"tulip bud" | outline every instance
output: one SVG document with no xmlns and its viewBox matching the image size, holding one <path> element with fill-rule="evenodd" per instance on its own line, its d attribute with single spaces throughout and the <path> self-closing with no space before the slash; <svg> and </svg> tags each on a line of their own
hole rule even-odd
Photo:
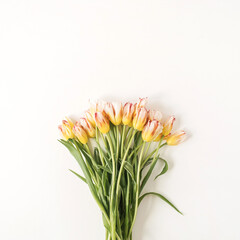
<svg viewBox="0 0 240 240">
<path fill-rule="evenodd" d="M 97 126 L 100 131 L 100 132 L 105 134 L 105 133 L 109 132 L 110 128 L 110 126 L 108 118 L 101 112 L 96 112 L 95 115 L 95 121 Z"/>
<path fill-rule="evenodd" d="M 93 127 L 97 126 L 96 125 L 94 118 L 90 111 L 91 110 L 89 110 L 85 112 L 85 118 L 86 118 L 88 122 L 90 122 Z"/>
<path fill-rule="evenodd" d="M 74 138 L 74 133 L 73 135 L 72 129 L 74 125 L 72 121 L 68 118 L 66 117 L 67 120 L 63 120 L 62 123 L 63 124 L 58 126 L 58 127 L 61 132 L 64 139 L 67 140 L 71 138 Z"/>
<path fill-rule="evenodd" d="M 162 113 L 159 111 L 153 110 L 149 110 L 148 115 L 148 120 L 156 120 L 160 122 L 162 118 Z"/>
<path fill-rule="evenodd" d="M 146 108 L 143 107 L 141 108 L 136 109 L 136 110 L 134 114 L 133 121 L 133 125 L 134 129 L 136 129 L 140 131 L 142 131 L 147 121 L 147 117 L 148 113 L 146 109 Z"/>
<path fill-rule="evenodd" d="M 77 138 L 82 144 L 86 144 L 88 142 L 88 138 L 87 133 L 82 126 L 78 123 L 76 123 L 73 128 L 73 132 Z"/>
<path fill-rule="evenodd" d="M 101 112 L 105 114 L 105 110 L 107 102 L 106 104 L 106 102 L 101 100 L 101 101 L 94 102 L 90 102 L 90 112 L 92 115 L 93 116 L 94 116 L 96 112 Z"/>
<path fill-rule="evenodd" d="M 125 104 L 123 108 L 123 114 L 122 123 L 125 125 L 132 125 L 133 113 L 134 115 L 135 108 L 133 104 L 128 102 L 128 103 Z"/>
<path fill-rule="evenodd" d="M 155 120 L 149 120 L 143 129 L 142 133 L 142 137 L 144 141 L 149 142 L 153 140 L 162 132 L 162 128 L 163 128 L 161 123 L 159 121 Z"/>
<path fill-rule="evenodd" d="M 168 145 L 177 145 L 184 141 L 186 138 L 186 133 L 183 131 L 179 131 L 169 136 L 166 141 Z"/>
<path fill-rule="evenodd" d="M 87 133 L 89 137 L 93 138 L 94 136 L 95 138 L 95 129 L 91 124 L 86 118 L 80 118 L 79 123 L 84 129 Z"/>
<path fill-rule="evenodd" d="M 162 133 L 164 136 L 168 136 L 170 133 L 173 127 L 173 124 L 175 120 L 175 118 L 176 117 L 172 116 L 163 124 L 163 129 Z"/>
<path fill-rule="evenodd" d="M 121 123 L 122 119 L 123 111 L 122 104 L 117 102 L 112 102 L 114 103 L 107 103 L 105 107 L 105 111 L 107 115 L 111 122 L 115 125 L 119 125 Z"/>
</svg>

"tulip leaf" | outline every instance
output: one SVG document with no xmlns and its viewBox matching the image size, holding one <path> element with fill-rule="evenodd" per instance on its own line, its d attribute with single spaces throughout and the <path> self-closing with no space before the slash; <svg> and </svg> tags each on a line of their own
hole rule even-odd
<svg viewBox="0 0 240 240">
<path fill-rule="evenodd" d="M 130 162 L 125 161 L 124 166 L 124 168 L 129 174 L 133 180 L 134 181 L 135 181 L 134 176 L 133 166 L 129 163 Z"/>
<path fill-rule="evenodd" d="M 158 158 L 163 161 L 164 161 L 165 164 L 164 167 L 160 173 L 156 176 L 154 180 L 155 180 L 160 176 L 162 175 L 168 171 L 168 164 L 166 160 L 160 157 Z"/>
<path fill-rule="evenodd" d="M 182 215 L 184 214 L 167 199 L 162 195 L 158 193 L 154 192 L 149 192 L 144 194 L 140 197 L 139 198 L 139 206 L 141 202 L 146 196 L 150 195 L 154 195 L 160 198 L 168 204 L 178 212 Z"/>
<path fill-rule="evenodd" d="M 86 179 L 74 171 L 70 169 L 69 170 L 83 181 L 86 183 L 87 183 Z"/>
<path fill-rule="evenodd" d="M 159 157 L 157 156 L 153 162 L 152 160 L 152 162 L 149 169 L 148 169 L 147 173 L 143 179 L 143 180 L 140 187 L 140 194 L 143 189 L 148 180 L 151 175 L 154 168 L 157 162 L 157 160 Z"/>
</svg>

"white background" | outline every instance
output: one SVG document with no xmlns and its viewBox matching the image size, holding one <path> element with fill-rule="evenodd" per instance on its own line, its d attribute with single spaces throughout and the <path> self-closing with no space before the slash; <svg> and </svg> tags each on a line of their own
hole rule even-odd
<svg viewBox="0 0 240 240">
<path fill-rule="evenodd" d="M 89 240 L 104 239 L 104 229 L 102 225 L 100 213 L 87 188 L 83 183 L 68 171 L 69 168 L 79 171 L 78 165 L 63 146 L 56 141 L 59 136 L 57 128 L 65 114 L 77 118 L 86 107 L 89 99 L 101 98 L 108 100 L 135 101 L 139 97 L 149 97 L 149 107 L 161 110 L 166 115 L 174 114 L 177 118 L 175 129 L 182 128 L 186 130 L 189 136 L 186 142 L 176 147 L 169 147 L 162 155 L 169 160 L 170 170 L 157 181 L 147 184 L 147 190 L 156 190 L 166 196 L 184 212 L 184 216 L 180 215 L 159 199 L 151 196 L 140 206 L 134 231 L 134 240 L 240 240 L 239 222 L 240 202 L 239 186 L 240 180 L 239 138 L 240 40 L 240 2 L 236 0 L 180 0 L 132 1 L 98 0 L 94 1 L 68 0 L 17 1 L 0 0 L 0 104 L 1 108 L 0 197 L 0 240 L 74 240 L 85 239 Z"/>
</svg>

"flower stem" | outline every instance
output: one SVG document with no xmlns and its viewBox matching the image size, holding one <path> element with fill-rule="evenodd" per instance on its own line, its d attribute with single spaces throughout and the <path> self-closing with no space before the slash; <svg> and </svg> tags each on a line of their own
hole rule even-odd
<svg viewBox="0 0 240 240">
<path fill-rule="evenodd" d="M 134 214 L 131 226 L 129 232 L 128 238 L 132 237 L 131 236 L 132 231 L 134 223 L 135 223 L 137 213 L 138 205 L 139 196 L 140 182 L 140 177 L 141 163 L 143 156 L 143 154 L 145 146 L 145 142 L 144 142 L 142 147 L 139 159 L 137 174 L 137 181 L 136 188 L 135 203 L 135 207 Z"/>
<path fill-rule="evenodd" d="M 115 177 L 116 171 L 116 165 L 114 156 L 112 143 L 111 138 L 109 135 L 106 135 L 108 140 L 111 154 L 112 162 L 112 178 L 111 182 L 112 184 L 111 188 L 110 205 L 110 213 L 111 231 L 111 238 L 112 240 L 116 240 L 116 222 L 115 207 L 113 206 L 114 200 L 115 181 L 116 175 Z"/>
</svg>

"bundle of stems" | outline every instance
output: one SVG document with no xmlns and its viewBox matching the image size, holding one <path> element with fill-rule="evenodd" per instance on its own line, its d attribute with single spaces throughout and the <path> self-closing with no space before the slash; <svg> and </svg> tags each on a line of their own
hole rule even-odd
<svg viewBox="0 0 240 240">
<path fill-rule="evenodd" d="M 80 166 L 84 176 L 82 176 L 74 171 L 69 170 L 88 185 L 93 197 L 101 210 L 103 222 L 106 232 L 106 240 L 132 240 L 132 231 L 136 218 L 139 205 L 146 196 L 151 195 L 155 195 L 167 203 L 177 211 L 181 213 L 174 205 L 161 194 L 154 192 L 147 192 L 143 194 L 144 187 L 149 179 L 157 162 L 161 161 L 165 164 L 161 171 L 155 178 L 155 179 L 167 172 L 168 168 L 167 161 L 160 156 L 160 149 L 167 145 L 176 145 L 182 141 L 182 135 L 178 133 L 167 137 L 163 132 L 172 128 L 173 118 L 167 121 L 164 130 L 164 125 L 159 128 L 157 135 L 152 138 L 152 134 L 146 135 L 151 132 L 151 128 L 145 129 L 149 121 L 156 121 L 154 120 L 148 120 L 149 112 L 142 131 L 138 129 L 137 124 L 133 125 L 115 124 L 107 120 L 107 111 L 105 111 L 106 119 L 99 120 L 95 115 L 95 125 L 89 126 L 77 123 L 74 126 L 70 119 L 64 120 L 60 129 L 65 139 L 58 140 L 67 148 L 77 161 Z M 94 141 L 87 141 L 90 135 L 90 130 L 94 130 Z M 133 114 L 132 119 L 133 123 L 136 115 L 136 108 Z M 123 120 L 124 112 L 124 108 L 122 108 L 121 121 Z M 90 123 L 85 117 L 85 123 Z M 158 136 L 159 140 L 154 142 Z"/>
</svg>

